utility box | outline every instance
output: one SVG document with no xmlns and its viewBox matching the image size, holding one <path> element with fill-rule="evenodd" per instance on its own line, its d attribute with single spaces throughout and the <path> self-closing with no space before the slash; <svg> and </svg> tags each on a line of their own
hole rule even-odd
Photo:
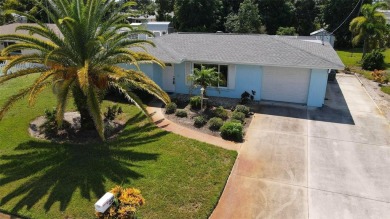
<svg viewBox="0 0 390 219">
<path fill-rule="evenodd" d="M 95 210 L 98 212 L 103 213 L 111 206 L 114 200 L 114 195 L 111 193 L 108 192 L 96 202 L 94 206 L 95 206 Z"/>
</svg>

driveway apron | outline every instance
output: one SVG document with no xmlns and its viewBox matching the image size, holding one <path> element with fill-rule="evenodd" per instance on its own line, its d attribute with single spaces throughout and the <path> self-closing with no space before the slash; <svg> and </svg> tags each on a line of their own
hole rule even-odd
<svg viewBox="0 0 390 219">
<path fill-rule="evenodd" d="M 210 218 L 316 218 L 383 218 L 390 215 L 390 130 L 389 123 L 383 116 L 354 75 L 339 75 L 336 82 L 328 83 L 325 105 L 321 108 L 309 108 L 296 105 L 260 104 L 247 132 L 245 142 L 242 146 L 239 155 L 220 200 Z"/>
</svg>

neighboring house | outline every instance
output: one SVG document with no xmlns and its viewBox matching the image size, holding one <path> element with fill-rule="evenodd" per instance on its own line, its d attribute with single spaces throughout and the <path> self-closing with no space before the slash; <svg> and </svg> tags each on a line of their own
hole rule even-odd
<svg viewBox="0 0 390 219">
<path fill-rule="evenodd" d="M 16 28 L 21 25 L 27 25 L 34 26 L 38 26 L 37 24 L 29 23 L 11 23 L 13 24 L 9 24 L 0 26 L 0 34 L 23 34 L 27 35 L 29 34 L 28 31 L 20 30 L 16 31 Z M 0 51 L 10 45 L 14 44 L 16 42 L 12 41 L 6 41 L 0 43 Z M 53 30 L 56 34 L 61 35 L 59 30 L 55 24 L 46 24 L 50 27 L 49 28 Z M 29 51 L 23 50 L 25 51 L 19 51 L 15 53 L 17 54 L 27 54 L 32 52 L 30 51 Z M 45 39 L 45 38 L 38 36 L 37 37 L 41 39 Z"/>
<path fill-rule="evenodd" d="M 207 94 L 213 96 L 235 98 L 240 98 L 242 93 L 246 91 L 256 91 L 255 100 L 267 100 L 297 103 L 310 106 L 321 107 L 324 102 L 329 69 L 341 69 L 345 67 L 330 44 L 325 42 L 323 46 L 321 42 L 310 42 L 287 37 L 264 35 L 214 34 L 175 33 L 152 39 L 156 46 L 147 50 L 166 64 L 166 68 L 162 68 L 156 64 L 146 64 L 141 66 L 141 70 L 145 73 L 166 91 L 175 93 L 186 94 L 190 92 L 191 83 L 188 79 L 194 68 L 199 68 L 201 64 L 210 67 L 214 67 L 219 71 L 222 82 L 216 87 L 208 88 Z M 200 94 L 199 88 L 194 93 Z"/>
<path fill-rule="evenodd" d="M 151 31 L 153 33 L 154 37 L 157 37 L 167 34 L 173 33 L 174 31 L 173 24 L 172 26 L 171 22 L 149 22 L 145 23 L 131 23 L 131 26 L 134 28 L 139 29 L 143 29 Z M 149 37 L 143 34 L 138 34 L 140 35 L 135 35 L 131 38 L 140 39 L 144 39 L 153 38 L 153 37 Z"/>
<path fill-rule="evenodd" d="M 390 24 L 390 10 L 376 10 L 379 12 L 383 13 L 386 19 L 386 23 L 389 24 Z"/>
<path fill-rule="evenodd" d="M 330 43 L 332 46 L 333 47 L 334 47 L 335 37 L 334 35 L 325 30 L 325 29 L 322 28 L 318 30 L 311 33 L 310 32 L 310 36 L 315 37 L 316 37 L 317 40 L 319 40 Z"/>
<path fill-rule="evenodd" d="M 154 15 L 147 15 L 149 16 L 144 16 L 132 17 L 128 17 L 128 20 L 132 23 L 143 23 L 152 22 L 156 21 L 156 16 Z"/>
<path fill-rule="evenodd" d="M 25 25 L 38 26 L 38 25 L 31 23 L 11 23 L 13 24 L 9 24 L 0 26 L 0 34 L 22 34 L 29 35 L 28 31 L 20 30 L 16 31 L 16 28 L 21 25 Z M 30 67 L 34 64 L 29 63 L 25 63 L 27 64 L 19 64 L 8 71 L 8 73 L 11 73 L 16 71 L 21 68 L 25 68 Z M 16 42 L 14 41 L 5 41 L 0 43 L 0 51 L 10 45 L 14 44 Z M 60 31 L 59 30 L 56 25 L 52 24 L 47 24 L 56 34 L 61 35 Z M 32 52 L 31 50 L 24 50 L 20 51 L 17 51 L 13 53 L 13 55 L 24 54 L 28 54 Z M 3 74 L 2 69 L 5 66 L 6 62 L 2 61 L 0 61 L 0 76 Z M 38 36 L 36 36 L 40 39 L 45 40 L 45 38 Z"/>
</svg>

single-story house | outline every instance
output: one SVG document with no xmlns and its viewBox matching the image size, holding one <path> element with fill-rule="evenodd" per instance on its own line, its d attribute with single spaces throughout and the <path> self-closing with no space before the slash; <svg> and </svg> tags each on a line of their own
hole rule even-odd
<svg viewBox="0 0 390 219">
<path fill-rule="evenodd" d="M 321 28 L 321 29 L 315 31 L 309 34 L 311 35 L 309 36 L 316 37 L 317 40 L 322 40 L 320 41 L 328 42 L 334 47 L 335 40 L 336 40 L 334 35 L 325 30 L 326 29 Z"/>
<path fill-rule="evenodd" d="M 304 104 L 308 106 L 321 107 L 324 103 L 328 74 L 331 69 L 343 69 L 344 65 L 335 51 L 329 43 L 306 41 L 294 38 L 266 35 L 216 34 L 184 33 L 175 33 L 152 39 L 156 46 L 147 51 L 166 63 L 166 67 L 162 68 L 156 64 L 147 64 L 141 65 L 140 69 L 166 91 L 182 94 L 190 93 L 191 82 L 187 79 L 194 69 L 203 65 L 216 68 L 220 75 L 222 82 L 215 87 L 208 88 L 207 95 L 212 96 L 235 98 L 240 98 L 242 93 L 246 91 L 256 91 L 255 100 L 268 100 Z M 193 93 L 200 93 L 199 89 Z"/>
<path fill-rule="evenodd" d="M 27 35 L 30 33 L 29 32 L 24 30 L 20 30 L 16 31 L 16 29 L 17 27 L 22 25 L 33 26 L 38 26 L 37 24 L 33 23 L 26 23 L 23 22 L 19 23 L 13 23 L 5 25 L 0 26 L 0 34 L 23 34 Z M 0 43 L 0 51 L 10 45 L 16 43 L 13 41 L 6 41 Z M 60 36 L 61 36 L 61 34 L 58 28 L 55 24 L 47 24 L 49 28 L 53 30 L 54 32 Z M 14 53 L 18 53 L 27 54 L 33 52 L 31 51 L 25 50 L 23 51 L 16 52 Z M 34 35 L 36 36 L 40 39 L 44 40 L 48 40 L 38 35 Z"/>
<path fill-rule="evenodd" d="M 142 29 L 150 31 L 153 33 L 154 37 L 159 37 L 160 36 L 167 34 L 173 33 L 175 31 L 171 22 L 157 21 L 159 22 L 134 23 L 131 23 L 131 26 L 135 29 Z M 137 39 L 148 39 L 153 38 L 153 37 L 149 37 L 144 34 L 136 34 L 138 35 L 133 35 L 132 38 Z"/>
</svg>

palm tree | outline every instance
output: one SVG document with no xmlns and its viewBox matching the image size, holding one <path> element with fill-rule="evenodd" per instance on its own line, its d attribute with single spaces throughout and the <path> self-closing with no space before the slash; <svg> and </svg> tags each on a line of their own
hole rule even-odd
<svg viewBox="0 0 390 219">
<path fill-rule="evenodd" d="M 116 6 L 115 0 L 51 0 L 46 7 L 39 0 L 35 3 L 45 11 L 61 32 L 61 37 L 43 23 L 26 13 L 11 11 L 27 17 L 28 19 L 37 23 L 37 25 L 20 25 L 17 30 L 28 30 L 31 35 L 14 34 L 0 35 L 0 41 L 8 40 L 20 42 L 3 49 L 1 54 L 4 58 L 14 50 L 33 50 L 33 54 L 25 54 L 8 58 L 8 63 L 3 70 L 5 74 L 10 68 L 21 63 L 36 63 L 35 67 L 19 70 L 18 72 L 0 77 L 0 84 L 12 79 L 31 74 L 40 74 L 31 86 L 21 90 L 7 100 L 0 110 L 0 120 L 16 101 L 28 95 L 29 104 L 33 104 L 38 94 L 42 92 L 45 88 L 52 87 L 57 99 L 57 123 L 61 127 L 68 98 L 72 95 L 76 106 L 81 115 L 82 128 L 95 128 L 104 141 L 104 125 L 101 113 L 101 102 L 104 92 L 108 89 L 116 89 L 137 106 L 146 114 L 146 110 L 141 100 L 130 90 L 136 88 L 141 89 L 157 97 L 165 103 L 170 102 L 169 96 L 155 83 L 139 70 L 139 63 L 155 63 L 164 66 L 162 62 L 146 52 L 144 45 L 149 44 L 155 46 L 152 42 L 144 40 L 133 40 L 129 38 L 129 34 L 150 34 L 150 32 L 139 30 L 134 30 L 125 20 L 131 15 L 120 12 L 135 4 L 127 3 L 119 7 Z M 135 70 L 128 70 L 119 66 L 123 63 L 127 63 L 135 66 Z M 45 37 L 47 41 L 43 40 L 37 36 Z"/>
<path fill-rule="evenodd" d="M 373 48 L 377 48 L 381 40 L 383 40 L 384 36 L 386 32 L 386 19 L 383 13 L 378 12 L 377 9 L 387 7 L 387 4 L 383 2 L 379 2 L 372 5 L 368 4 L 363 5 L 361 9 L 362 16 L 357 17 L 352 20 L 349 28 L 351 32 L 355 35 L 352 41 L 353 45 L 356 45 L 362 41 L 363 41 L 363 56 Z"/>
<path fill-rule="evenodd" d="M 221 81 L 219 74 L 216 70 L 215 68 L 206 68 L 206 67 L 202 65 L 200 69 L 196 68 L 194 68 L 194 70 L 193 74 L 190 74 L 188 79 L 190 80 L 195 87 L 199 86 L 203 88 L 204 88 L 204 95 L 206 95 L 206 91 L 207 87 L 211 86 L 215 86 L 218 87 L 218 83 L 222 82 Z"/>
</svg>

